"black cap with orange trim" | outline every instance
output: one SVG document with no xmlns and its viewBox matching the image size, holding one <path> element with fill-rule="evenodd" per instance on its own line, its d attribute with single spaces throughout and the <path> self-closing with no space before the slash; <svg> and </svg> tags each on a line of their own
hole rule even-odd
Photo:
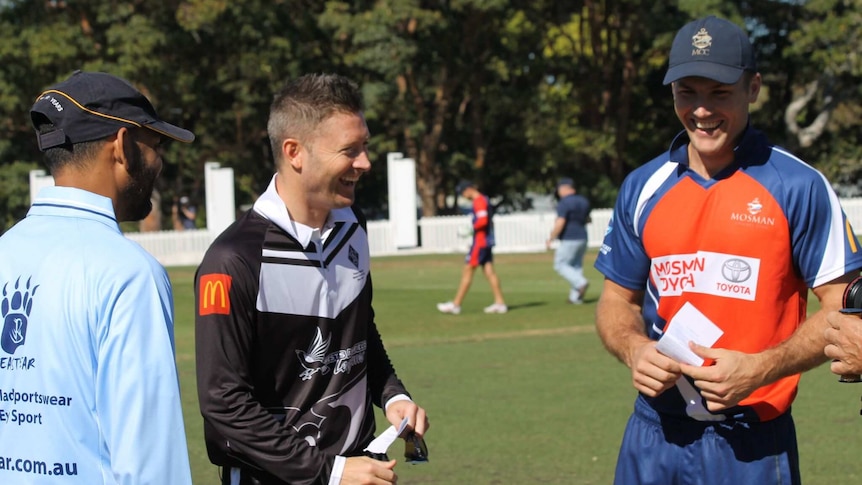
<svg viewBox="0 0 862 485">
<path fill-rule="evenodd" d="M 175 140 L 187 143 L 194 141 L 195 135 L 191 132 L 168 123 L 160 119 L 151 103 L 144 95 L 125 80 L 107 73 L 75 71 L 68 79 L 49 87 L 38 96 L 30 112 L 33 125 L 36 130 L 39 147 L 41 151 L 57 146 L 68 145 L 101 139 L 114 134 L 121 127 L 143 127 Z M 46 124 L 54 125 L 51 129 L 39 129 Z"/>
</svg>

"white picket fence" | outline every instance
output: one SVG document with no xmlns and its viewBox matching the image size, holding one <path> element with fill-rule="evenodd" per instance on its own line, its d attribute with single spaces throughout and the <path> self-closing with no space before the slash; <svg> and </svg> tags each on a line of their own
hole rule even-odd
<svg viewBox="0 0 862 485">
<path fill-rule="evenodd" d="M 470 216 L 445 216 L 419 219 L 419 246 L 414 248 L 400 248 L 396 246 L 393 224 L 386 220 L 367 222 L 371 256 L 382 256 L 423 253 L 465 253 L 470 245 Z M 128 233 L 127 237 L 137 242 L 166 266 L 191 266 L 199 264 L 207 248 L 217 235 L 205 229 L 181 231 L 167 231 L 143 233 Z M 542 251 L 556 216 L 555 212 L 532 212 L 528 213 L 502 214 L 494 217 L 496 244 L 495 253 L 509 253 Z M 612 213 L 612 209 L 596 209 L 591 212 L 592 222 L 587 226 L 589 247 L 600 247 Z M 862 231 L 862 198 L 840 200 L 853 227 Z"/>
</svg>

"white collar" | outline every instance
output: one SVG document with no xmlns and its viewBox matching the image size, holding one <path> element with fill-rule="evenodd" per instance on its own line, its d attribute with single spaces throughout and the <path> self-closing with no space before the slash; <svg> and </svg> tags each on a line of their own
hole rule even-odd
<svg viewBox="0 0 862 485">
<path fill-rule="evenodd" d="M 277 174 L 274 174 L 265 192 L 254 203 L 253 210 L 273 223 L 297 240 L 303 247 L 307 247 L 313 235 L 318 230 L 320 234 L 324 234 L 338 222 L 352 223 L 358 220 L 350 207 L 331 210 L 322 228 L 314 228 L 292 220 L 285 204 L 278 194 L 276 186 L 276 180 Z"/>
</svg>

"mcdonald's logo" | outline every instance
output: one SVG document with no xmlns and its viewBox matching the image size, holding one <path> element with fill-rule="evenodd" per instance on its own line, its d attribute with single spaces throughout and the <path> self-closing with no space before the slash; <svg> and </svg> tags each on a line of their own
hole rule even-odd
<svg viewBox="0 0 862 485">
<path fill-rule="evenodd" d="M 230 302 L 229 295 L 232 279 L 230 275 L 217 273 L 213 274 L 202 275 L 199 281 L 199 315 L 222 314 L 226 315 L 230 313 Z"/>
</svg>

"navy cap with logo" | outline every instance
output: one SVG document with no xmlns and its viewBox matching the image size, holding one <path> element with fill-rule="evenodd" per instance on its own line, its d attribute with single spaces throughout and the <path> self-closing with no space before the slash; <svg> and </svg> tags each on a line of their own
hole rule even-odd
<svg viewBox="0 0 862 485">
<path fill-rule="evenodd" d="M 714 16 L 709 16 L 689 23 L 681 28 L 674 39 L 669 56 L 669 68 L 663 81 L 666 85 L 685 77 L 703 77 L 725 84 L 736 84 L 744 71 L 756 72 L 757 68 L 753 48 L 747 34 L 736 24 Z"/>
<path fill-rule="evenodd" d="M 456 194 L 461 195 L 467 188 L 475 186 L 472 181 L 468 180 L 460 180 L 456 186 Z"/>
<path fill-rule="evenodd" d="M 558 180 L 556 187 L 558 189 L 563 186 L 567 186 L 574 187 L 574 182 L 572 178 L 564 177 Z"/>
<path fill-rule="evenodd" d="M 191 132 L 161 120 L 150 102 L 144 95 L 125 80 L 107 73 L 75 71 L 69 78 L 51 86 L 38 96 L 30 112 L 33 125 L 36 131 L 40 151 L 58 146 L 69 145 L 101 139 L 113 135 L 122 127 L 143 127 L 169 138 L 188 143 L 194 141 L 195 135 Z M 44 124 L 54 125 L 49 129 L 39 129 Z"/>
</svg>

